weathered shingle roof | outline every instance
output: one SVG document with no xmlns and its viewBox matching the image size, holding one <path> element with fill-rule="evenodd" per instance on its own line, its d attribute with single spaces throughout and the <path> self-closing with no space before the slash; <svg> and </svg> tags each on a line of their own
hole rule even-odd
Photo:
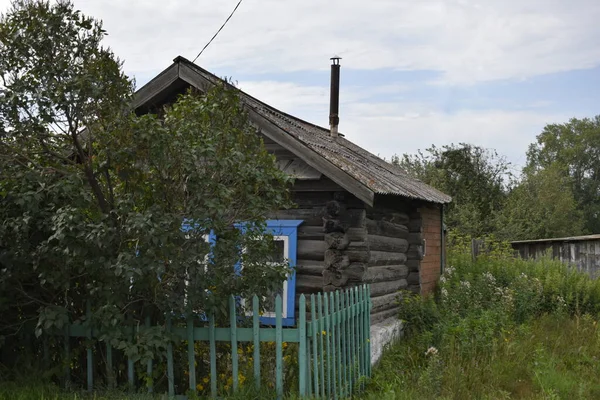
<svg viewBox="0 0 600 400">
<path fill-rule="evenodd" d="M 255 112 L 344 172 L 374 193 L 396 195 L 437 203 L 447 203 L 451 202 L 451 197 L 428 185 L 410 176 L 400 168 L 379 158 L 373 154 L 342 137 L 333 138 L 329 134 L 329 130 L 307 122 L 278 110 L 241 91 L 242 101 Z M 174 60 L 176 64 L 181 63 L 200 75 L 206 80 L 214 84 L 223 80 L 182 57 L 178 57 Z"/>
</svg>

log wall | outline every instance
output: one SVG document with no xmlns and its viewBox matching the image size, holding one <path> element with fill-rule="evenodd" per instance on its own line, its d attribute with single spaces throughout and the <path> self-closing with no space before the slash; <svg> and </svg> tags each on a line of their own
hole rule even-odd
<svg viewBox="0 0 600 400">
<path fill-rule="evenodd" d="M 407 289 L 409 270 L 408 263 L 410 231 L 408 227 L 410 220 L 407 212 L 377 206 L 368 211 L 366 218 L 367 244 L 370 254 L 367 271 L 363 282 L 371 284 L 372 310 L 371 323 L 375 323 L 397 315 L 399 310 L 398 291 Z"/>
</svg>

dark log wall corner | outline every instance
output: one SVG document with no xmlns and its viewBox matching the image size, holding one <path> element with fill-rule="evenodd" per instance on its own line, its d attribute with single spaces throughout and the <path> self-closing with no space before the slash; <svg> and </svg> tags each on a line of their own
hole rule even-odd
<svg viewBox="0 0 600 400">
<path fill-rule="evenodd" d="M 327 203 L 323 209 L 323 228 L 325 245 L 323 279 L 323 288 L 325 292 L 333 291 L 363 283 L 369 260 L 369 251 L 365 226 L 366 213 L 363 203 L 358 201 L 349 193 L 342 191 L 334 192 L 333 199 Z"/>
</svg>

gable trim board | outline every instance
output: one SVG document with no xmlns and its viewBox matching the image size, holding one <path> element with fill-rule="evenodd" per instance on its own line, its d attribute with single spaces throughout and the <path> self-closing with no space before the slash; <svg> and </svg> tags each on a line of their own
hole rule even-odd
<svg viewBox="0 0 600 400">
<path fill-rule="evenodd" d="M 422 182 L 409 176 L 401 169 L 381 159 L 342 137 L 333 138 L 329 136 L 329 130 L 307 122 L 280 111 L 235 88 L 239 93 L 248 113 L 249 120 L 265 136 L 294 154 L 311 167 L 320 172 L 370 206 L 374 206 L 375 194 L 383 194 L 396 195 L 408 198 L 443 204 L 451 201 L 450 197 Z M 135 109 L 155 103 L 180 80 L 204 92 L 223 80 L 180 56 L 174 59 L 174 63 L 136 92 L 133 103 Z"/>
</svg>

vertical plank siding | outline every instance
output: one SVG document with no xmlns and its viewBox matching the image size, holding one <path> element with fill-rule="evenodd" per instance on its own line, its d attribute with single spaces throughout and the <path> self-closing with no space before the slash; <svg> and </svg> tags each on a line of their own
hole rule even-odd
<svg viewBox="0 0 600 400">
<path fill-rule="evenodd" d="M 240 375 L 240 361 L 250 364 L 243 371 L 252 371 L 255 388 L 260 390 L 266 375 L 270 376 L 272 366 L 261 375 L 261 361 L 266 356 L 261 353 L 261 343 L 275 344 L 275 383 L 268 388 L 274 389 L 278 400 L 289 393 L 297 393 L 300 397 L 321 398 L 349 398 L 364 388 L 364 381 L 370 377 L 370 291 L 367 285 L 336 292 L 311 294 L 308 303 L 304 293 L 300 296 L 298 319 L 295 327 L 282 327 L 282 298 L 278 295 L 275 301 L 275 327 L 260 326 L 259 317 L 260 309 L 258 296 L 252 298 L 252 314 L 240 315 L 238 308 L 240 300 L 232 296 L 229 300 L 229 323 L 226 327 L 216 326 L 214 314 L 203 320 L 192 314 L 174 323 L 175 318 L 171 315 L 165 316 L 163 328 L 176 339 L 167 344 L 165 360 L 135 360 L 131 356 L 125 357 L 127 374 L 126 380 L 131 390 L 136 389 L 135 369 L 142 377 L 144 369 L 146 376 L 145 383 L 146 389 L 149 393 L 165 390 L 170 397 L 180 392 L 203 390 L 213 398 L 232 392 L 238 392 L 244 387 Z M 99 370 L 106 371 L 107 382 L 113 387 L 118 387 L 119 373 L 115 371 L 114 352 L 119 360 L 121 352 L 104 343 L 106 350 L 106 359 L 95 356 L 96 343 L 101 341 L 102 334 L 91 324 L 92 309 L 88 303 L 86 310 L 90 323 L 81 325 L 68 325 L 63 333 L 66 365 L 65 381 L 68 385 L 71 372 L 87 375 L 87 389 L 92 392 L 95 386 L 94 379 Z M 175 374 L 175 349 L 181 349 L 177 341 L 183 344 L 183 352 L 179 357 L 186 361 L 187 383 L 183 388 L 177 386 Z M 85 338 L 85 362 L 80 365 L 69 362 L 71 338 Z M 208 349 L 210 378 L 199 364 L 198 343 L 203 343 Z M 150 316 L 146 316 L 140 326 L 134 327 L 132 323 L 125 327 L 131 334 L 132 339 L 144 330 L 153 329 Z M 152 378 L 154 370 L 165 370 L 166 380 L 158 389 Z M 230 344 L 230 357 L 217 356 L 217 341 Z M 230 388 L 218 374 L 218 364 L 223 363 L 229 374 Z M 252 344 L 252 361 L 239 355 L 243 353 L 243 343 Z M 287 355 L 292 351 L 297 352 L 297 366 L 285 361 L 284 348 Z M 288 368 L 297 368 L 297 380 L 288 381 Z M 167 364 L 161 368 L 160 361 Z M 287 343 L 295 344 L 290 348 Z"/>
<path fill-rule="evenodd" d="M 600 278 L 600 235 L 592 235 L 587 237 L 576 237 L 570 238 L 511 242 L 513 249 L 517 251 L 520 257 L 526 259 L 534 259 L 543 257 L 547 255 L 562 262 L 573 266 L 581 272 L 587 273 L 593 278 Z"/>
</svg>

